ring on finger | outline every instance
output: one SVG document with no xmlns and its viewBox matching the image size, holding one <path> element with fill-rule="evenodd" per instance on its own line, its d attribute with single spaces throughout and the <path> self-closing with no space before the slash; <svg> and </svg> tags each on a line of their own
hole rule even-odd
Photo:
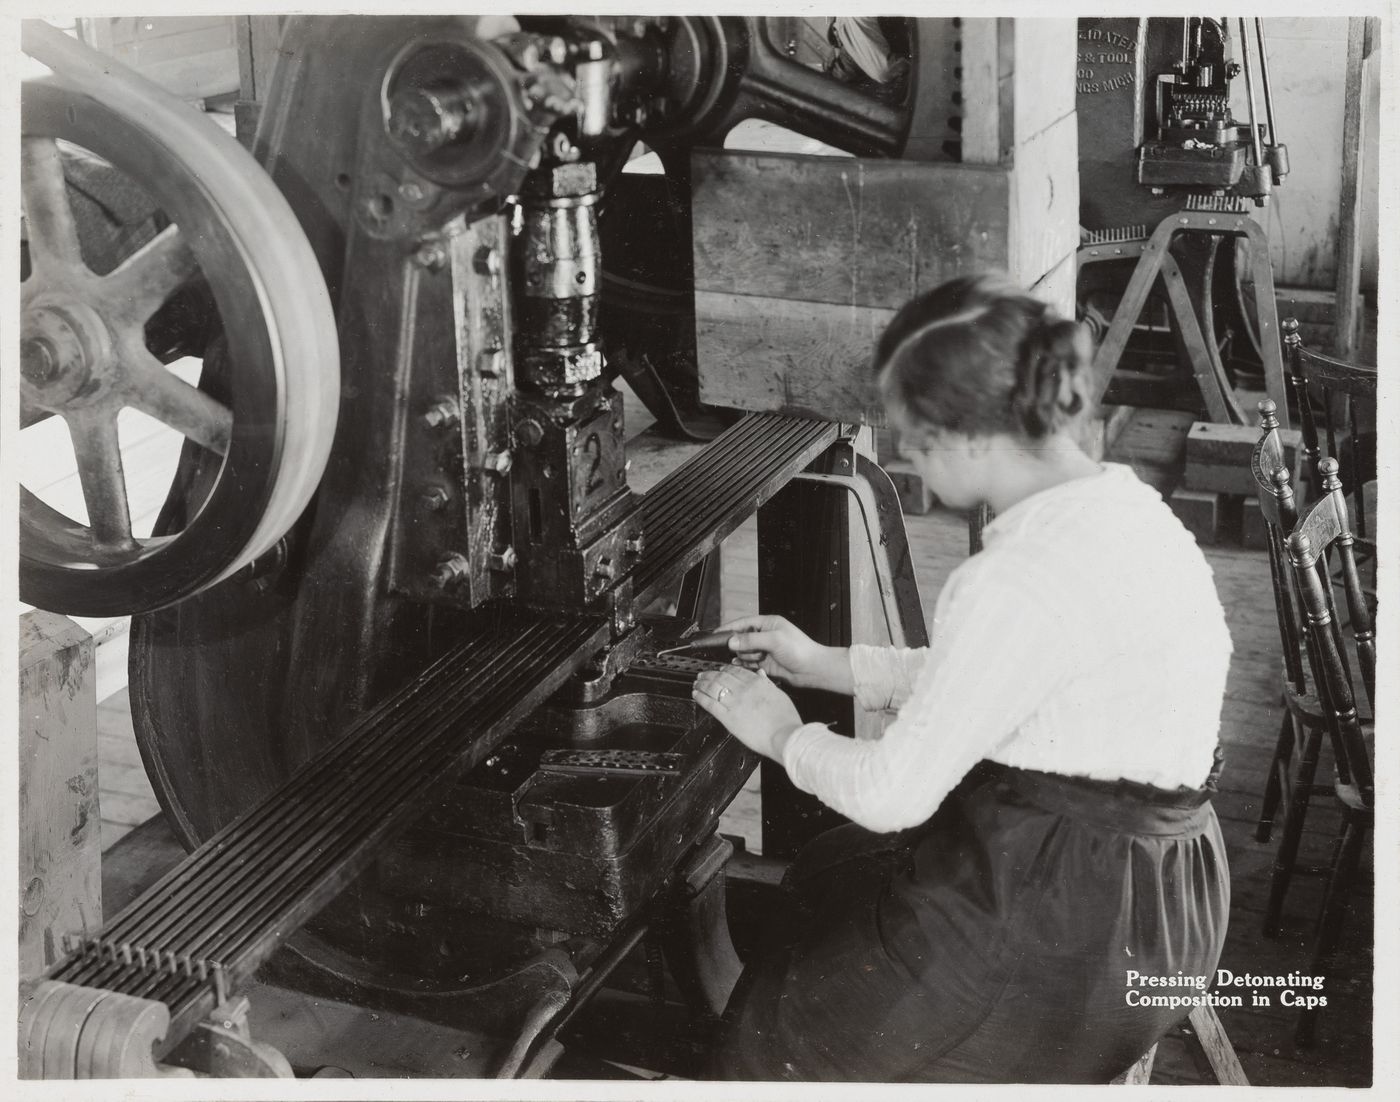
<svg viewBox="0 0 1400 1102">
<path fill-rule="evenodd" d="M 730 690 L 725 686 L 720 686 L 716 694 L 716 699 L 721 702 L 723 702 L 725 698 L 729 693 Z"/>
</svg>

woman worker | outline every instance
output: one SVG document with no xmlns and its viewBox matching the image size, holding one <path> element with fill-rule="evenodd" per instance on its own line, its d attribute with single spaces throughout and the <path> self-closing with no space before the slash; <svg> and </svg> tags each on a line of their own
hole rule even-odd
<svg viewBox="0 0 1400 1102">
<path fill-rule="evenodd" d="M 1225 936 L 1229 897 L 1225 849 L 1211 804 L 1219 719 L 1231 644 L 1209 568 L 1191 537 L 1156 493 L 1124 466 L 1097 463 L 1076 444 L 1077 421 L 1087 414 L 1089 344 L 1081 327 L 999 278 L 950 282 L 909 302 L 879 341 L 874 363 L 888 414 L 912 463 L 939 498 L 952 507 L 992 506 L 984 550 L 955 569 L 939 595 L 928 649 L 820 646 L 779 616 L 736 621 L 730 646 L 749 662 L 699 676 L 695 700 L 750 748 L 783 764 L 792 781 L 852 821 L 816 838 L 798 855 L 785 882 L 793 905 L 774 950 L 751 960 L 731 999 L 711 1071 L 720 1078 L 948 1082 L 1107 1082 L 1141 1056 L 1185 1012 L 1128 1005 L 1133 976 L 1181 978 L 1213 974 Z M 854 741 L 802 720 L 775 680 L 853 694 L 866 709 L 899 709 L 880 739 Z"/>
</svg>

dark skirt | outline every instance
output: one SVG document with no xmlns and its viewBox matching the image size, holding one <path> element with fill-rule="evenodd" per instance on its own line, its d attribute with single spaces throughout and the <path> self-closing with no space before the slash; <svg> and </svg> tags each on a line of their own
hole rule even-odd
<svg viewBox="0 0 1400 1102">
<path fill-rule="evenodd" d="M 732 996 L 710 1070 L 715 1079 L 890 1082 L 1107 1082 L 1124 1071 L 1190 1009 L 1128 1006 L 1129 970 L 1151 977 L 1213 975 L 1225 938 L 1230 892 L 1224 844 L 1206 789 L 1167 791 L 1129 782 L 1105 783 L 980 763 L 925 825 L 883 836 L 850 824 L 822 834 L 800 852 L 785 881 L 785 906 Z M 1204 993 L 1177 986 L 1141 988 L 1148 995 Z"/>
</svg>

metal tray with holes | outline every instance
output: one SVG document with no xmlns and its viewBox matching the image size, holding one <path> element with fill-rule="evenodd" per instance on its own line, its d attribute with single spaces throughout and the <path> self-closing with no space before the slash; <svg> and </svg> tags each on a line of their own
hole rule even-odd
<svg viewBox="0 0 1400 1102">
<path fill-rule="evenodd" d="M 622 749 L 591 749 L 585 750 L 557 749 L 544 752 L 540 760 L 540 769 L 547 772 L 602 775 L 644 775 L 679 776 L 684 762 L 684 755 L 677 753 Z"/>
</svg>

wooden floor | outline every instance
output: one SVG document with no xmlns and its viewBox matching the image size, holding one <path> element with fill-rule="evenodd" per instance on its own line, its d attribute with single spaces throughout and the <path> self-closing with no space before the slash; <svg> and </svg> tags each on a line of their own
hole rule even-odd
<svg viewBox="0 0 1400 1102">
<path fill-rule="evenodd" d="M 1262 553 L 1228 548 L 1207 549 L 1235 644 L 1221 725 L 1228 761 L 1216 805 L 1227 844 L 1233 883 L 1230 933 L 1221 964 L 1235 972 L 1274 975 L 1307 970 L 1309 925 L 1320 904 L 1320 886 L 1316 880 L 1297 880 L 1288 898 L 1283 936 L 1264 940 L 1259 930 L 1274 846 L 1254 841 L 1258 802 L 1280 715 L 1276 669 L 1278 646 L 1266 561 Z M 1360 899 L 1348 927 L 1344 952 L 1323 990 L 1329 1000 L 1315 1048 L 1299 1052 L 1291 1041 L 1296 1012 L 1279 1006 L 1219 1011 L 1252 1084 L 1362 1086 L 1370 1083 L 1372 920 L 1369 894 Z M 100 706 L 101 788 L 104 848 L 157 810 L 135 749 L 124 692 Z M 926 616 L 946 575 L 966 556 L 966 531 L 961 518 L 938 512 L 907 519 Z M 755 537 L 752 523 L 728 540 L 724 566 L 724 606 L 727 617 L 757 610 Z M 1161 1045 L 1153 1082 L 1186 1083 L 1203 1081 L 1182 1039 L 1174 1036 Z M 633 487 L 644 489 L 686 449 L 656 446 L 633 449 Z M 758 849 L 756 782 L 754 778 L 723 820 L 722 830 L 743 835 Z M 1322 802 L 1310 822 L 1304 845 L 1318 862 L 1327 856 L 1337 816 Z"/>
</svg>

